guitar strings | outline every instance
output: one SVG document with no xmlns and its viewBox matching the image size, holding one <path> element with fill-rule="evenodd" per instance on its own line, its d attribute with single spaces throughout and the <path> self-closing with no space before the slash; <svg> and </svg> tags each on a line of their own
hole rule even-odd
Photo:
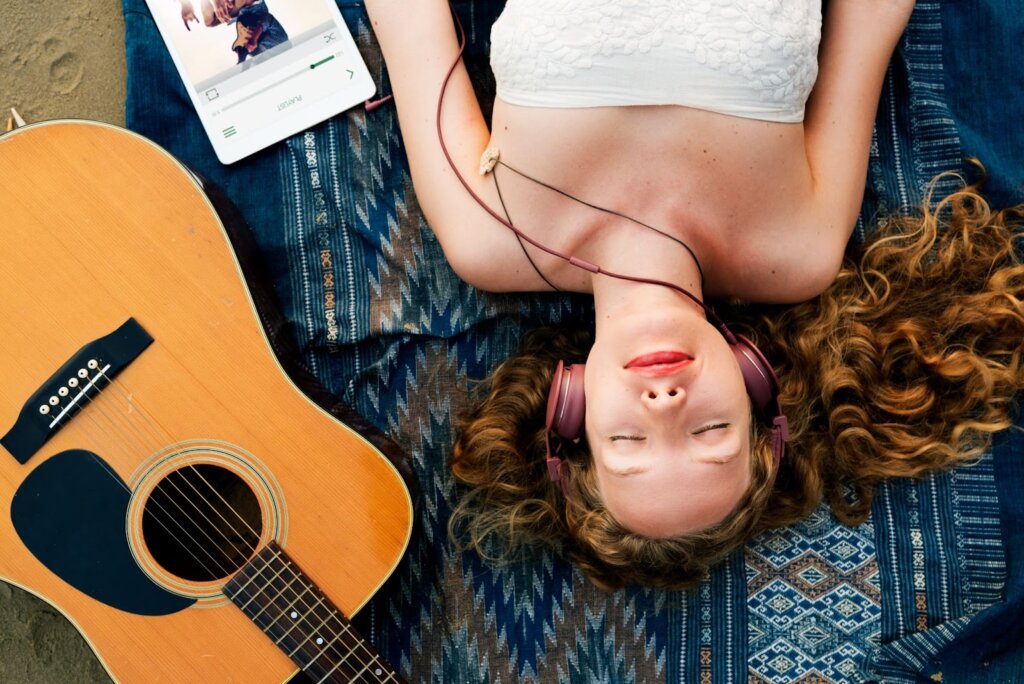
<svg viewBox="0 0 1024 684">
<path fill-rule="evenodd" d="M 151 498 L 154 504 L 163 514 L 164 519 L 176 525 L 192 542 L 195 548 L 202 551 L 220 568 L 221 572 L 227 572 L 205 546 L 196 540 L 176 517 L 172 514 L 155 498 Z M 128 451 L 131 440 L 124 437 L 120 429 L 103 410 L 101 403 L 93 401 L 94 397 L 87 397 L 86 406 L 93 406 L 96 412 L 110 423 L 119 434 L 119 438 L 115 440 L 129 456 L 135 456 Z M 153 519 L 158 522 L 171 537 L 207 572 L 211 572 L 204 561 L 200 558 L 185 544 L 176 535 L 158 516 L 153 515 Z M 84 410 L 80 412 L 96 427 L 100 434 L 105 435 L 110 434 L 100 424 L 92 412 Z M 89 438 L 97 448 L 101 449 L 107 443 L 86 431 Z M 122 488 L 131 495 L 132 491 L 122 480 L 112 475 Z M 177 502 L 171 499 L 183 514 L 187 515 Z"/>
<path fill-rule="evenodd" d="M 315 631 L 325 628 L 325 632 L 332 638 L 324 644 L 311 664 L 316 666 L 318 658 L 332 648 L 339 655 L 343 655 L 334 644 L 346 633 L 356 641 L 356 648 L 361 647 L 370 658 L 371 663 L 364 663 L 356 650 L 350 647 L 348 655 L 344 655 L 320 682 L 324 681 L 344 663 L 349 657 L 354 656 L 357 663 L 363 666 L 363 670 L 367 670 L 374 659 L 379 662 L 379 655 L 374 653 L 367 645 L 364 640 L 351 630 L 348 626 L 341 624 L 342 633 L 338 633 L 328 624 L 329 616 L 321 620 Z M 160 437 L 159 432 L 163 432 L 164 436 L 172 443 L 176 443 L 174 439 L 166 429 L 154 418 L 149 413 L 141 403 L 135 401 L 132 395 L 126 391 L 119 380 L 110 377 L 101 371 L 101 373 L 110 385 L 114 385 L 125 400 L 128 410 L 122 417 L 130 428 L 136 429 L 136 435 L 141 437 L 136 424 L 128 418 L 133 407 L 137 409 L 137 413 L 142 416 L 142 423 L 150 432 L 151 438 L 156 438 L 156 443 L 160 449 Z M 219 497 L 226 507 L 251 532 L 257 541 L 252 548 L 253 553 L 257 552 L 260 535 L 236 509 L 227 502 L 216 488 L 195 468 L 194 464 L 189 463 L 187 466 L 202 480 L 211 491 Z M 215 506 L 182 474 L 184 467 L 171 473 L 178 473 L 211 509 L 217 512 L 223 521 L 230 527 L 232 532 L 244 541 L 245 536 L 240 533 L 234 525 L 221 515 Z M 156 501 L 155 497 L 151 495 L 152 500 L 169 519 L 173 521 L 198 548 L 205 549 L 184 527 L 176 518 L 168 513 L 166 509 Z M 182 514 L 216 546 L 216 543 L 177 502 L 173 497 L 164 492 L 165 498 L 171 500 Z M 293 605 L 301 599 L 305 612 L 302 619 L 307 620 L 312 611 L 322 602 L 322 598 L 310 606 L 302 595 L 293 590 L 297 597 L 289 605 Z M 280 591 L 272 602 L 282 598 L 289 587 L 301 577 L 290 565 L 286 565 L 294 578 L 286 586 L 284 590 Z M 188 549 L 175 534 L 154 515 L 154 519 L 158 521 L 179 546 Z M 221 571 L 221 576 L 225 577 L 233 573 L 227 570 L 206 550 L 207 555 L 211 558 Z M 188 552 L 210 576 L 216 576 L 194 553 Z M 170 480 L 170 473 L 165 479 L 184 497 L 188 499 L 184 492 Z M 297 648 L 290 653 L 289 657 L 314 636 L 310 633 Z M 99 413 L 109 420 L 114 425 L 113 421 L 103 411 L 100 403 L 96 403 Z M 263 572 L 269 568 L 269 559 L 255 575 L 262 576 Z M 282 639 L 298 625 L 297 621 L 275 643 Z M 264 586 L 252 598 L 263 592 L 280 573 Z M 224 531 L 218 529 L 227 541 L 233 544 Z M 281 618 L 277 618 L 262 629 L 268 628 Z M 385 679 L 377 681 L 386 681 L 394 677 L 390 672 Z M 204 515 L 203 517 L 214 527 L 218 527 Z M 195 503 L 190 500 L 188 501 L 202 514 Z M 130 493 L 129 488 L 124 484 L 120 484 Z M 92 398 L 87 395 L 89 402 L 93 403 Z M 230 560 L 225 553 L 225 560 Z M 380 677 L 374 672 L 375 676 Z"/>
<path fill-rule="evenodd" d="M 166 519 L 177 524 L 182 531 L 191 538 L 196 548 L 203 549 L 209 556 L 209 551 L 195 541 L 181 525 L 174 516 L 167 512 L 159 502 L 154 501 L 155 505 L 163 512 Z M 83 431 L 95 447 L 102 449 L 107 443 L 96 437 L 82 424 Z M 101 434 L 105 432 L 90 412 L 84 410 L 80 413 L 86 416 Z M 204 561 L 197 556 L 188 546 L 181 544 L 182 548 L 192 556 L 201 567 L 205 567 Z M 176 538 L 174 532 L 158 517 L 154 515 L 154 519 L 159 523 L 172 538 Z M 111 476 L 130 496 L 133 491 L 119 478 L 112 474 Z M 216 559 L 210 556 L 212 560 L 216 563 Z"/>
<path fill-rule="evenodd" d="M 179 495 L 190 503 L 196 510 L 234 549 L 236 553 L 248 559 L 251 549 L 243 550 L 238 547 L 227 533 L 206 516 L 199 507 L 170 477 L 175 474 L 197 494 L 200 500 L 214 512 L 236 536 L 244 541 L 244 537 L 223 515 L 215 504 L 202 494 L 184 473 L 185 466 L 167 474 L 164 479 L 177 491 Z M 134 407 L 142 417 L 142 426 L 149 430 L 151 440 L 154 446 L 154 453 L 167 443 L 176 443 L 174 437 L 134 401 L 133 396 L 117 381 L 104 375 L 108 380 L 124 398 L 128 409 L 124 419 L 129 426 L 136 427 L 135 423 L 128 419 Z M 191 462 L 186 465 L 217 496 L 228 510 L 245 523 L 245 519 L 223 498 L 218 490 L 203 476 L 201 471 Z M 171 494 L 163 490 L 164 498 L 171 500 L 182 513 L 186 513 Z M 204 534 L 214 546 L 218 543 L 204 531 Z M 218 548 L 230 563 L 231 559 L 223 548 Z M 258 542 L 260 535 L 253 529 L 249 527 Z M 195 520 L 190 519 L 191 523 L 199 527 Z M 162 438 L 158 431 L 165 433 Z M 156 488 L 150 496 L 155 496 Z"/>
<path fill-rule="evenodd" d="M 151 437 L 156 444 L 161 445 L 167 442 L 177 443 L 176 438 L 154 417 L 140 404 L 134 401 L 133 395 L 124 388 L 121 382 L 115 378 L 111 378 L 104 375 L 124 398 L 129 409 L 136 408 L 142 417 L 144 426 L 150 430 Z M 192 466 L 195 473 L 221 501 L 227 509 L 234 513 L 240 522 L 247 525 L 247 521 L 227 502 L 216 488 L 212 486 L 202 474 Z M 249 525 L 249 530 L 259 539 L 260 535 Z M 203 496 L 199 491 L 195 490 L 198 495 Z M 225 518 L 224 523 L 231 525 Z"/>
<path fill-rule="evenodd" d="M 335 631 L 328 623 L 330 616 L 329 614 L 326 618 L 322 619 L 314 631 L 318 631 L 325 627 L 324 634 L 331 637 L 330 641 L 326 642 L 313 659 L 309 666 L 316 666 L 323 670 L 327 669 L 315 662 L 324 654 L 333 649 L 341 658 L 333 669 L 329 671 L 327 676 L 334 671 L 350 657 L 354 656 L 354 660 L 360 665 L 362 665 L 364 670 L 368 668 L 371 663 L 375 660 L 379 661 L 379 656 L 373 653 L 362 639 L 345 625 L 341 623 L 342 633 L 336 633 Z M 221 576 L 227 576 L 231 574 L 231 572 L 227 570 L 201 545 L 196 540 L 183 526 L 176 518 L 168 513 L 166 508 L 161 505 L 154 498 L 154 502 L 164 513 L 164 514 L 180 528 L 198 548 L 203 549 L 219 568 L 221 572 Z M 355 648 L 348 647 L 348 654 L 343 654 L 335 644 L 346 633 L 348 633 L 350 637 L 356 640 Z M 103 402 L 93 402 L 93 397 L 88 397 L 89 401 L 96 409 L 98 413 L 108 420 L 113 427 L 121 434 L 124 434 L 121 429 L 110 417 L 103 409 Z M 324 600 L 322 598 L 311 606 L 307 603 L 301 594 L 293 591 L 296 595 L 296 600 L 291 601 L 293 605 L 297 600 L 302 599 L 305 613 L 302 619 L 307 621 L 312 611 Z M 136 407 L 143 416 L 143 422 L 149 422 L 148 428 L 153 431 L 153 425 L 156 421 L 146 418 L 148 411 L 140 404 L 134 402 L 130 402 L 129 409 L 132 406 Z M 174 532 L 161 522 L 161 525 L 175 541 L 187 551 L 189 549 L 175 536 Z M 202 560 L 189 550 L 190 554 L 204 570 L 214 576 L 214 575 Z M 365 664 L 356 649 L 361 646 L 362 648 L 370 658 L 371 662 Z M 270 566 L 269 561 L 267 561 L 262 568 L 258 570 L 256 574 L 252 579 L 262 576 L 264 571 L 266 571 Z M 289 655 L 289 657 L 298 651 L 308 640 L 314 636 L 310 634 L 300 643 L 299 647 L 292 651 Z M 294 569 L 289 568 L 293 576 L 293 580 L 287 584 L 289 587 L 296 580 L 301 578 Z M 226 504 L 244 524 L 248 525 L 244 518 L 239 514 L 225 501 Z M 189 518 L 189 514 L 183 509 L 172 499 L 171 499 L 186 518 Z M 205 478 L 202 478 L 201 473 L 200 476 L 211 490 L 219 494 Z M 282 639 L 293 629 L 299 624 L 297 620 L 291 629 L 290 627 L 281 638 Z M 121 387 L 118 381 L 119 389 L 126 398 L 131 396 Z M 284 596 L 285 591 L 278 592 L 277 599 L 272 599 L 272 601 L 276 601 Z M 124 489 L 130 493 L 130 489 L 123 483 L 119 481 L 119 483 Z M 279 573 L 270 579 L 266 586 L 269 587 L 271 582 L 281 573 Z M 262 628 L 267 630 L 278 618 Z M 261 593 L 265 591 L 265 589 L 261 589 L 251 598 L 254 598 Z M 90 419 L 95 425 L 100 426 L 90 414 Z M 127 424 L 133 427 L 139 427 L 129 420 Z M 378 681 L 386 681 L 393 676 L 389 673 L 387 678 Z M 199 526 L 190 517 L 190 522 L 197 527 Z M 167 434 L 167 438 L 173 440 L 173 438 L 164 430 L 165 434 Z M 110 378 L 106 378 L 111 382 L 117 382 L 110 379 Z M 123 415 L 126 418 L 130 411 Z M 207 535 L 205 535 L 213 542 L 214 540 Z M 184 494 L 180 489 L 178 489 L 179 493 Z M 255 535 L 255 530 L 250 529 Z M 188 465 L 194 469 L 191 463 Z M 237 530 L 233 530 L 237 534 L 238 534 Z M 375 676 L 379 676 L 375 672 Z M 256 547 L 252 549 L 255 551 Z M 96 441 L 93 437 L 93 441 Z M 159 520 L 154 516 L 155 519 Z M 162 425 L 161 428 L 163 430 Z"/>
<path fill-rule="evenodd" d="M 145 444 L 145 439 L 138 430 L 138 425 L 129 420 L 124 420 L 125 426 L 124 430 L 108 413 L 103 410 L 103 404 L 90 402 L 95 406 L 98 413 L 121 435 L 124 445 L 131 447 L 132 436 L 126 434 L 123 430 L 135 431 L 135 437 L 139 439 L 138 446 L 144 449 L 150 448 Z M 231 558 L 222 546 L 181 505 L 178 498 L 171 496 L 169 492 L 163 491 L 163 498 L 173 504 L 185 517 L 192 526 L 209 541 L 212 546 L 223 555 L 226 562 L 231 563 Z M 203 550 L 218 567 L 222 573 L 229 572 L 204 545 L 199 543 L 197 539 L 185 528 L 182 522 L 169 513 L 166 506 L 160 505 L 160 509 L 181 529 L 196 546 Z M 223 530 L 219 530 L 199 508 L 197 504 L 170 478 L 171 472 L 165 479 L 178 493 L 181 497 L 190 503 L 203 518 L 230 544 L 231 541 Z M 154 504 L 158 504 L 155 488 L 150 497 Z M 181 541 L 171 536 L 180 546 L 184 546 Z M 203 566 L 204 571 L 210 572 L 208 568 Z M 114 413 L 119 416 L 119 411 Z M 236 546 L 236 552 L 240 551 Z"/>
</svg>

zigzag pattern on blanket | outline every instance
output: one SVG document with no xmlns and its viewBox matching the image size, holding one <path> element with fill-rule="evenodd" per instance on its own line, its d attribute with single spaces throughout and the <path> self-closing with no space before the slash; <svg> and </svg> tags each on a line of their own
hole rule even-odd
<svg viewBox="0 0 1024 684">
<path fill-rule="evenodd" d="M 576 572 L 571 583 L 557 583 L 553 594 L 544 590 L 548 585 L 547 571 L 559 572 L 548 557 L 513 571 L 494 573 L 482 568 L 468 569 L 473 560 L 455 557 L 446 564 L 435 599 L 443 597 L 443 613 L 433 615 L 434 622 L 443 615 L 444 627 L 428 623 L 431 617 L 426 615 L 420 629 L 425 638 L 415 644 L 409 668 L 412 673 L 429 673 L 438 681 L 466 682 L 481 681 L 509 683 L 567 681 L 642 682 L 663 680 L 665 649 L 656 647 L 653 639 L 648 639 L 643 624 L 660 610 L 649 611 L 644 598 L 623 594 L 606 597 Z"/>
</svg>

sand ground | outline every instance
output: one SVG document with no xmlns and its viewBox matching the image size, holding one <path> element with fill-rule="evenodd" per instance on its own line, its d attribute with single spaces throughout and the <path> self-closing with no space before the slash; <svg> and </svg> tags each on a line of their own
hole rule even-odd
<svg viewBox="0 0 1024 684">
<path fill-rule="evenodd" d="M 125 88 L 124 25 L 119 0 L 68 0 L 58 3 L 51 0 L 0 0 L 0 131 L 5 130 L 10 107 L 15 107 L 28 122 L 57 118 L 85 118 L 123 125 Z M 110 680 L 84 640 L 58 611 L 25 592 L 0 581 L 0 684 L 91 684 Z M 8 502 L 0 501 L 0 508 L 6 510 Z"/>
</svg>

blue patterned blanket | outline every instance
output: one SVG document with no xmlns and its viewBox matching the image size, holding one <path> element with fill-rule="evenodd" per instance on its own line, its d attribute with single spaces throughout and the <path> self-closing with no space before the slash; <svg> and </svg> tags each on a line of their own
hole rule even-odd
<svg viewBox="0 0 1024 684">
<path fill-rule="evenodd" d="M 270 269 L 273 287 L 305 365 L 327 389 L 405 447 L 417 484 L 417 526 L 407 555 L 392 578 L 357 618 L 363 630 L 412 682 L 805 682 L 1024 681 L 1021 615 L 1024 610 L 1024 470 L 1021 438 L 1006 434 L 978 465 L 920 481 L 891 481 L 880 488 L 869 522 L 857 528 L 842 526 L 823 507 L 797 526 L 764 534 L 717 567 L 697 590 L 677 593 L 634 588 L 608 594 L 591 585 L 563 559 L 541 551 L 503 567 L 488 567 L 473 555 L 454 552 L 446 537 L 446 521 L 458 491 L 446 463 L 452 440 L 452 416 L 467 404 L 469 380 L 485 377 L 534 325 L 590 317 L 589 301 L 561 295 L 497 296 L 477 291 L 455 277 L 416 205 L 393 107 L 354 109 L 229 168 L 217 164 L 142 0 L 124 0 L 128 70 L 127 123 L 224 188 L 242 212 Z M 1024 200 L 1024 100 L 1019 81 L 1023 20 L 1013 0 L 968 3 L 920 1 L 888 74 L 873 141 L 866 196 L 856 235 L 861 240 L 881 214 L 919 203 L 924 185 L 938 172 L 963 168 L 966 155 L 980 156 L 992 174 L 987 193 L 997 206 Z M 494 97 L 486 59 L 489 30 L 503 3 L 463 0 L 455 3 L 469 34 L 468 66 L 485 104 Z M 361 2 L 338 2 L 384 95 L 390 91 L 387 76 Z M 323 192 L 314 192 L 313 176 L 321 178 Z"/>
</svg>

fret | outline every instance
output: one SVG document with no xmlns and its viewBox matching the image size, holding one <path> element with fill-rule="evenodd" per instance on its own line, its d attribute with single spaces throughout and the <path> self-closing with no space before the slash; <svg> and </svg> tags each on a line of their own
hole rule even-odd
<svg viewBox="0 0 1024 684">
<path fill-rule="evenodd" d="M 374 647 L 357 633 L 350 622 L 283 551 L 280 547 L 272 543 L 263 549 L 238 572 L 224 587 L 224 594 L 237 606 L 294 662 L 317 683 L 356 682 L 404 682 L 397 673 L 377 652 Z"/>
<path fill-rule="evenodd" d="M 288 636 L 295 627 L 299 626 L 299 623 L 293 622 L 291 627 L 286 631 L 284 635 L 275 641 L 275 645 L 280 645 L 281 640 Z M 323 603 L 323 598 L 319 597 L 315 603 L 311 606 L 309 608 L 310 611 L 314 611 Z M 287 654 L 291 657 L 291 651 Z"/>
<path fill-rule="evenodd" d="M 292 580 L 286 583 L 284 587 L 279 591 L 286 592 L 290 590 L 295 594 L 295 599 L 289 604 L 283 608 L 282 614 L 291 610 L 295 604 L 302 598 L 302 594 L 296 590 L 292 588 L 295 583 L 300 581 L 301 577 L 297 575 Z M 267 602 L 260 610 L 248 616 L 255 621 L 263 611 L 272 606 L 277 607 L 274 603 Z M 244 613 L 246 608 L 242 608 Z M 278 588 L 275 586 L 275 590 Z"/>
<path fill-rule="evenodd" d="M 390 667 L 375 653 L 366 663 L 362 668 L 353 675 L 342 681 L 355 682 L 372 682 L 376 683 L 387 682 L 397 682 L 401 681 Z M 317 681 L 317 683 L 335 681 L 330 678 L 335 674 L 335 668 L 326 672 L 325 676 Z"/>
<path fill-rule="evenodd" d="M 239 594 L 244 591 L 248 590 L 253 593 L 254 598 L 260 594 L 259 590 L 269 577 L 262 577 L 264 571 L 270 570 L 269 564 L 271 559 L 259 557 L 263 555 L 263 551 L 245 566 L 241 570 L 225 588 L 224 593 L 230 599 L 228 592 L 234 581 L 244 579 L 245 581 L 235 586 L 231 589 L 232 593 Z M 264 564 L 263 568 L 256 569 L 253 565 L 257 560 L 262 560 Z M 238 606 L 243 610 L 248 606 L 249 600 Z M 250 567 L 252 567 L 247 576 L 242 574 Z M 277 573 L 283 572 L 283 567 Z M 252 583 L 253 587 L 249 588 Z M 259 582 L 255 581 L 259 578 Z M 267 549 L 272 548 L 268 546 Z"/>
<path fill-rule="evenodd" d="M 290 658 L 311 674 L 318 677 L 336 664 L 338 649 L 328 651 L 325 656 L 313 645 L 318 638 L 322 641 L 333 637 L 329 620 L 329 611 L 319 595 L 315 601 L 311 601 L 310 585 L 302 580 L 302 575 L 293 569 L 285 572 L 284 561 L 276 556 L 266 558 L 262 565 L 255 559 L 250 572 L 253 581 L 246 582 L 247 591 L 241 592 L 235 600 L 237 604 L 247 606 L 243 611 L 288 654 Z M 299 587 L 289 591 L 283 577 L 299 578 Z M 353 672 L 343 666 L 339 671 L 343 678 L 339 681 L 349 681 Z M 298 610 L 285 611 L 283 606 L 292 601 L 301 603 Z M 293 649 L 296 639 L 308 642 L 299 649 Z M 318 631 L 324 633 L 323 637 L 315 636 Z M 348 650 L 341 654 L 348 655 Z"/>
</svg>

